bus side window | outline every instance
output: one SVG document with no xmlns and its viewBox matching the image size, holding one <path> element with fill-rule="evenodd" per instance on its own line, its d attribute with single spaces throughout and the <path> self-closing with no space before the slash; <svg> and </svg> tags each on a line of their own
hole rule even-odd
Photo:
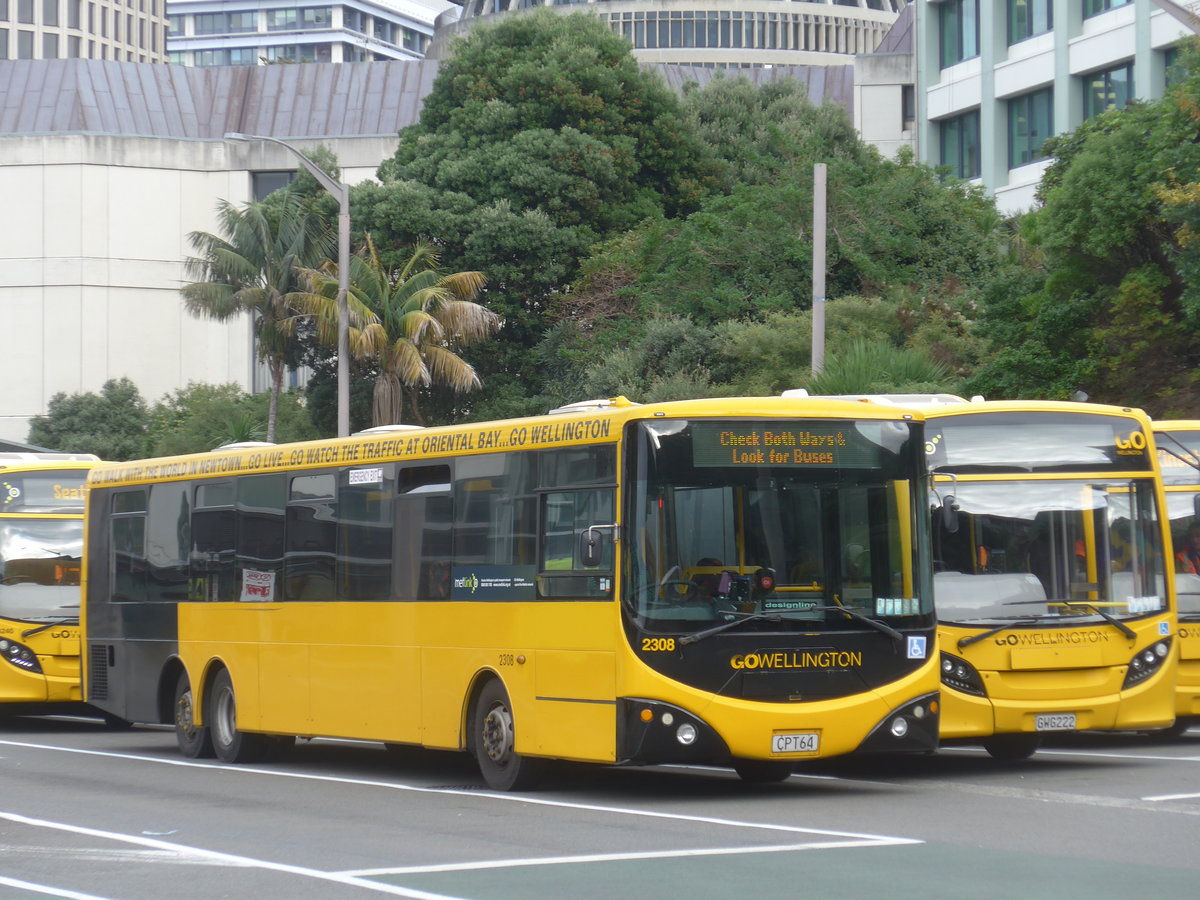
<svg viewBox="0 0 1200 900">
<path fill-rule="evenodd" d="M 114 601 L 144 601 L 146 594 L 146 557 L 145 549 L 146 491 L 142 489 L 113 492 L 112 497 L 112 515 L 110 539 L 112 555 L 110 559 L 111 593 Z"/>
<path fill-rule="evenodd" d="M 451 561 L 453 548 L 453 503 L 451 495 L 451 471 L 449 466 L 443 465 L 401 467 L 396 476 L 397 493 L 394 512 L 394 572 L 392 586 L 393 596 L 398 600 L 448 599 L 450 595 Z"/>
<path fill-rule="evenodd" d="M 614 519 L 613 489 L 602 488 L 570 491 L 545 492 L 542 496 L 542 533 L 539 583 L 539 593 L 545 597 L 564 597 L 571 596 L 600 597 L 609 595 L 613 568 L 613 541 L 605 541 L 602 563 L 594 569 L 585 569 L 578 558 L 579 534 L 591 525 L 609 525 Z"/>
<path fill-rule="evenodd" d="M 330 473 L 296 476 L 291 479 L 286 516 L 286 544 L 284 566 L 284 596 L 286 600 L 309 601 L 335 600 L 336 520 L 335 475 Z"/>
<path fill-rule="evenodd" d="M 191 529 L 191 549 L 189 561 L 190 590 L 189 599 L 195 601 L 230 601 L 238 599 L 235 568 L 236 534 L 233 481 L 200 482 L 196 487 Z"/>
</svg>

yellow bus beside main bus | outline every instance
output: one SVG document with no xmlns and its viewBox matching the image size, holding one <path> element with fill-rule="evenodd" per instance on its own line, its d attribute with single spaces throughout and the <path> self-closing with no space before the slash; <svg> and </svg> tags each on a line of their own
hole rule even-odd
<svg viewBox="0 0 1200 900">
<path fill-rule="evenodd" d="M 0 452 L 0 712 L 17 708 L 40 708 L 42 704 L 80 702 L 80 660 L 79 639 L 80 583 L 86 477 L 98 458 L 89 454 Z"/>
<path fill-rule="evenodd" d="M 297 736 L 332 736 L 473 752 L 489 785 L 500 790 L 532 787 L 546 758 L 607 763 L 700 763 L 732 766 L 747 781 L 783 780 L 798 761 L 863 751 L 925 751 L 937 746 L 938 687 L 921 415 L 842 402 L 749 398 L 639 405 L 617 397 L 534 418 L 423 429 L 374 430 L 344 439 L 243 449 L 98 467 L 91 477 L 85 575 L 86 699 L 128 721 L 174 723 L 182 752 L 236 762 L 261 758 Z"/>
<path fill-rule="evenodd" d="M 1173 725 L 1179 648 L 1169 554 L 1170 538 L 1150 420 L 1141 410 L 1072 402 L 967 400 L 952 395 L 861 395 L 852 399 L 920 409 L 926 420 L 926 450 L 934 487 L 931 499 L 934 578 L 942 672 L 941 740 L 980 743 L 996 758 L 1019 759 L 1033 754 L 1046 734 L 1087 730 L 1146 730 Z"/>
<path fill-rule="evenodd" d="M 980 741 L 994 757 L 1019 759 L 1033 753 L 1045 734 L 1089 730 L 1137 730 L 1163 728 L 1173 724 L 1178 647 L 1167 521 L 1150 422 L 1142 411 L 1122 407 L 1062 402 L 977 401 L 926 407 L 928 460 L 935 479 L 933 534 L 943 693 L 942 739 Z"/>
<path fill-rule="evenodd" d="M 1173 541 L 1179 626 L 1180 661 L 1177 682 L 1175 731 L 1181 732 L 1191 725 L 1200 724 L 1200 420 L 1160 420 L 1153 422 Z"/>
</svg>

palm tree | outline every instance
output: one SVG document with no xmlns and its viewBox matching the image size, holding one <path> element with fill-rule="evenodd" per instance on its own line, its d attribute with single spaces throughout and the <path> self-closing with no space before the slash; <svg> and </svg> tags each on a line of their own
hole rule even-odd
<svg viewBox="0 0 1200 900">
<path fill-rule="evenodd" d="M 305 214 L 296 198 L 286 195 L 277 214 L 269 213 L 262 203 L 249 203 L 240 208 L 222 199 L 217 210 L 220 235 L 192 231 L 187 237 L 199 255 L 185 260 L 185 271 L 194 281 L 181 288 L 187 310 L 195 316 L 224 321 L 247 312 L 252 316 L 259 358 L 267 365 L 272 383 L 266 439 L 273 442 L 290 336 L 280 324 L 295 314 L 287 298 L 303 285 L 298 271 L 328 256 L 332 243 L 329 226 Z"/>
<path fill-rule="evenodd" d="M 417 404 L 418 389 L 438 384 L 462 392 L 480 387 L 481 382 L 474 368 L 455 351 L 492 335 L 501 325 L 501 317 L 474 301 L 487 281 L 482 273 L 473 271 L 444 274 L 438 270 L 438 256 L 431 246 L 418 243 L 407 261 L 396 271 L 384 266 L 369 233 L 361 252 L 351 259 L 350 286 L 350 336 L 352 356 L 372 360 L 378 368 L 374 390 L 373 425 L 397 424 L 402 421 L 405 393 L 409 396 L 415 420 L 424 424 Z M 335 339 L 337 320 L 336 297 L 338 284 L 337 267 L 328 262 L 319 269 L 306 271 L 311 291 L 292 298 L 292 302 L 315 321 L 318 334 L 327 343 Z"/>
</svg>

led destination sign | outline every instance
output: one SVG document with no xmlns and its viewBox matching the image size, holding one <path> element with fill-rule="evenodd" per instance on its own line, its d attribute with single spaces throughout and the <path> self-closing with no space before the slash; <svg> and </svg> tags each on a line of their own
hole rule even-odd
<svg viewBox="0 0 1200 900">
<path fill-rule="evenodd" d="M 732 467 L 752 466 L 814 468 L 871 468 L 878 465 L 883 448 L 859 431 L 861 423 L 805 421 L 726 421 L 719 422 L 693 422 L 691 427 L 693 463 L 697 467 Z M 877 427 L 875 422 L 867 427 Z"/>
</svg>

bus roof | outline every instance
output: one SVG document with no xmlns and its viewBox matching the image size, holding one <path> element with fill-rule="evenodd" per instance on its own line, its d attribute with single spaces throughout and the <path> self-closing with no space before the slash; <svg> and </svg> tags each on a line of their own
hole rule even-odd
<svg viewBox="0 0 1200 900">
<path fill-rule="evenodd" d="M 546 449 L 616 442 L 625 423 L 632 420 L 702 416 L 718 418 L 790 417 L 857 420 L 870 419 L 923 419 L 919 411 L 827 398 L 752 397 L 740 398 L 710 398 L 639 405 L 619 396 L 601 404 L 589 401 L 540 416 L 412 429 L 372 429 L 346 437 L 236 449 L 231 448 L 181 456 L 101 464 L 93 469 L 89 480 L 93 485 L 178 479 L 346 465 L 368 465 L 399 460 L 471 455 L 511 450 Z"/>
</svg>

